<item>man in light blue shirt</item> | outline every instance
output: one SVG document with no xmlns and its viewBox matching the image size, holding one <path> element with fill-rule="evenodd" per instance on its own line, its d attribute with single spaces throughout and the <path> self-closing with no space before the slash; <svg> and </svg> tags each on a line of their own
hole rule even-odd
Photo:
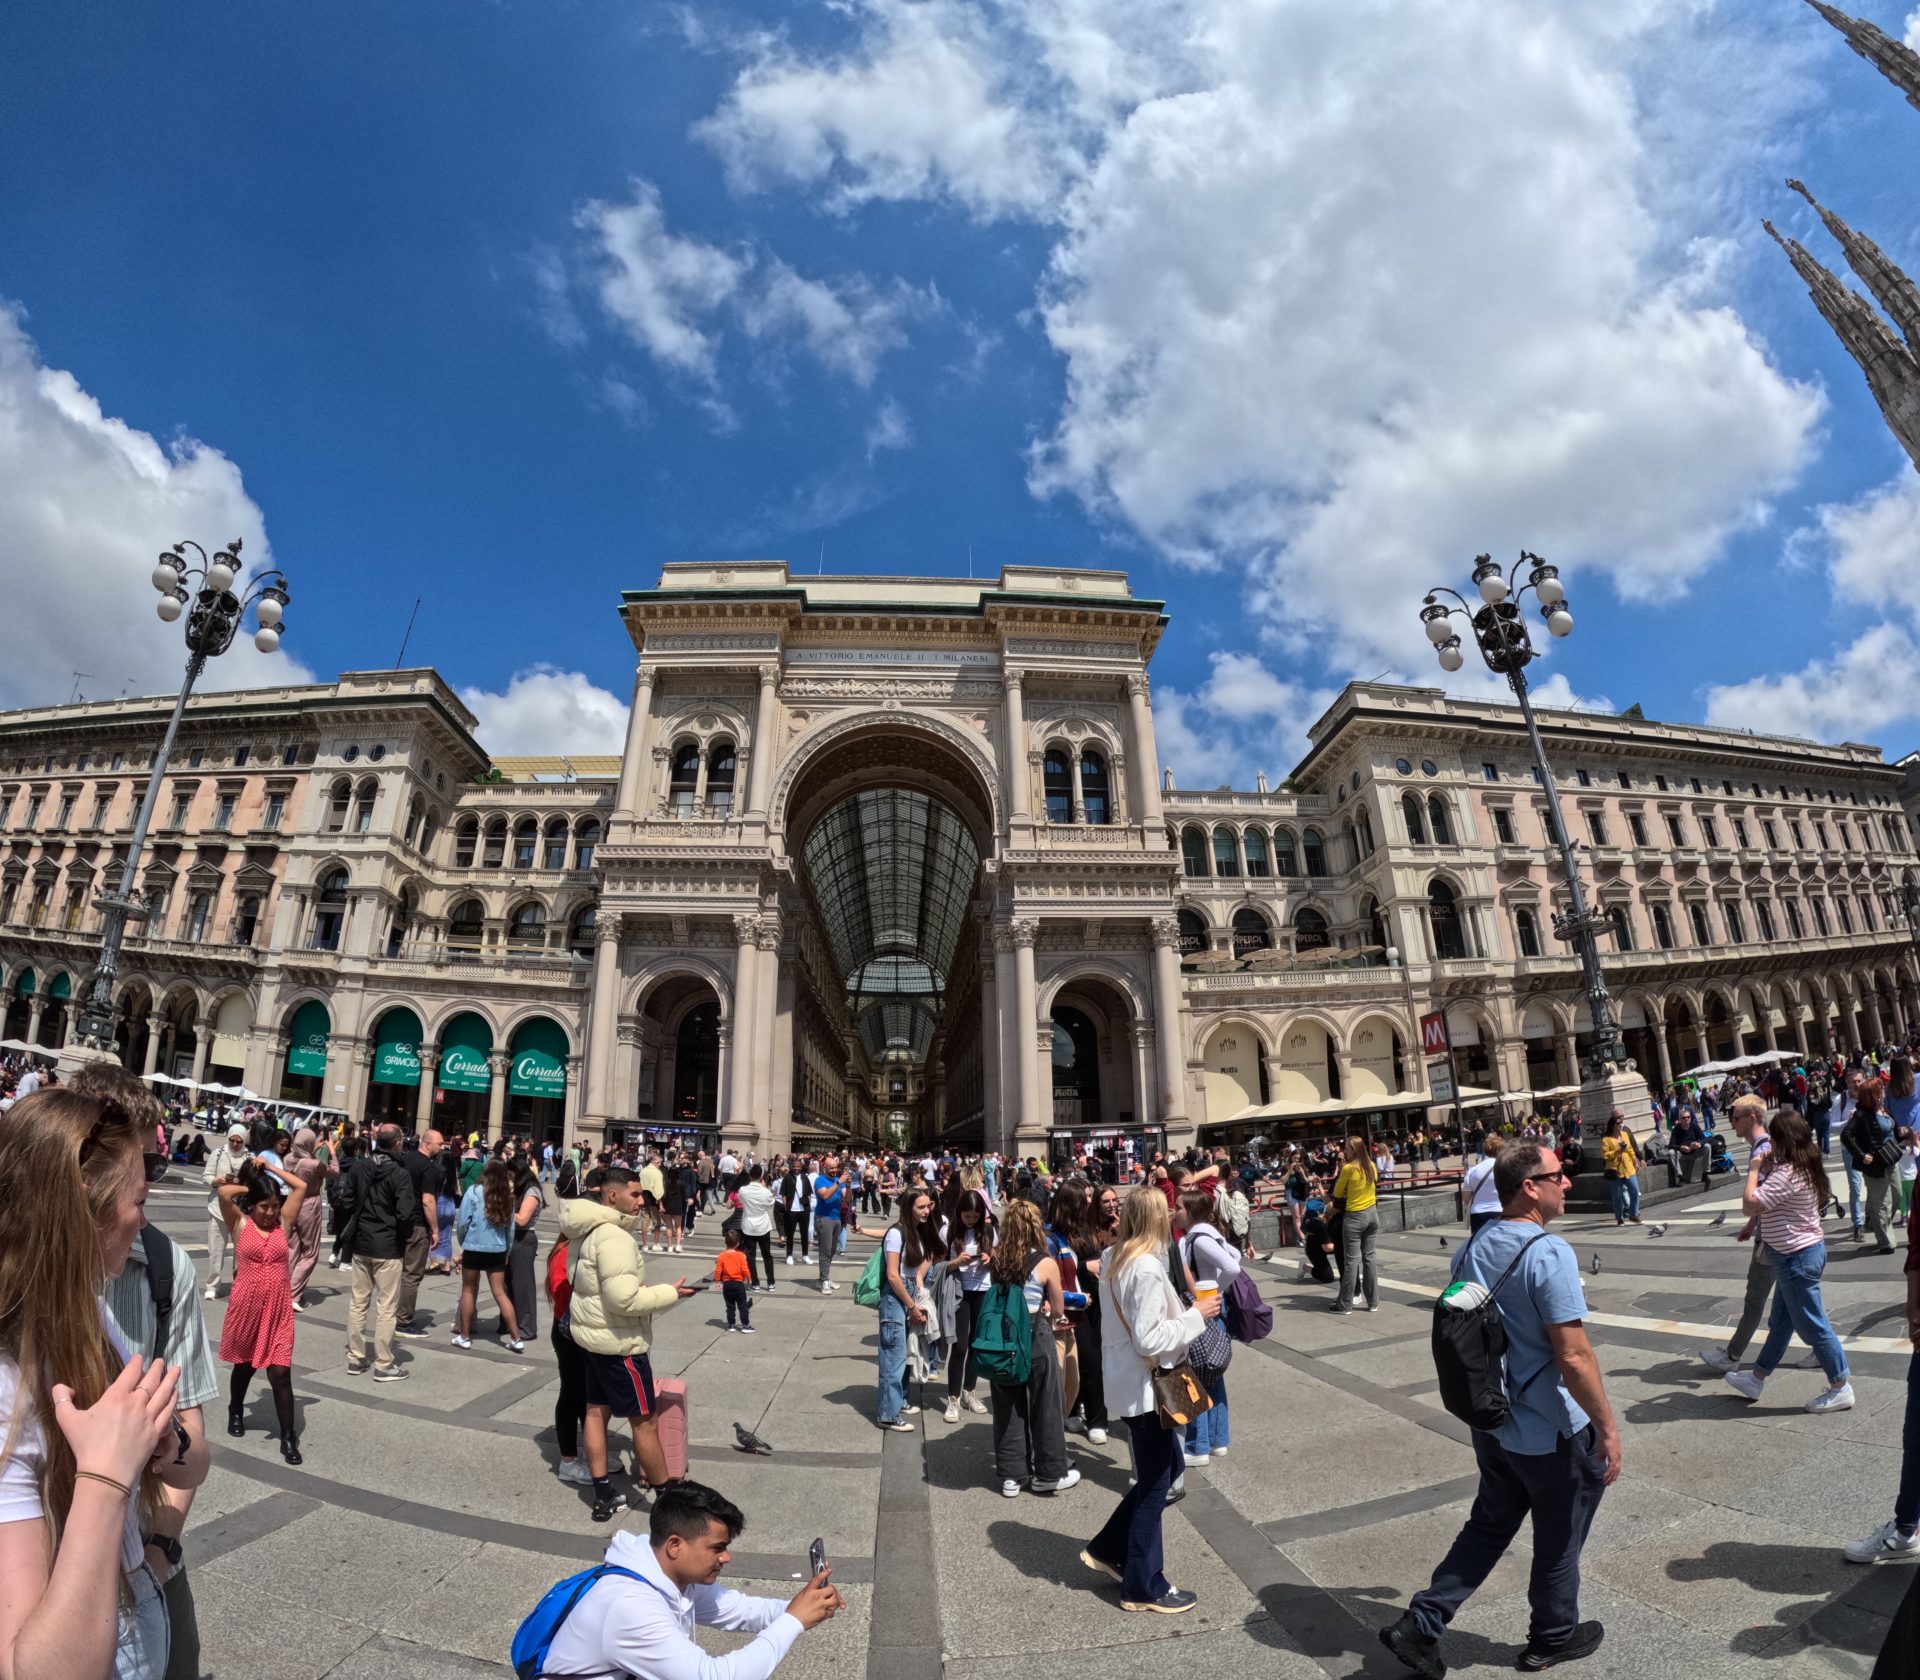
<svg viewBox="0 0 1920 1680">
<path fill-rule="evenodd" d="M 1491 1289 L 1506 1336 L 1505 1385 L 1511 1410 L 1498 1432 L 1473 1431 L 1480 1483 L 1468 1520 L 1428 1585 L 1379 1637 L 1396 1658 L 1428 1680 L 1441 1680 L 1447 1669 L 1438 1649 L 1444 1629 L 1502 1558 L 1526 1520 L 1532 1525 L 1529 1640 L 1516 1666 L 1532 1673 L 1591 1654 L 1604 1637 L 1600 1622 L 1578 1620 L 1580 1553 L 1605 1488 L 1620 1476 L 1621 1440 L 1583 1322 L 1587 1312 L 1577 1258 L 1565 1242 L 1545 1229 L 1564 1209 L 1569 1179 L 1553 1149 L 1522 1141 L 1501 1151 L 1494 1170 L 1503 1216 L 1473 1235 L 1457 1256 L 1453 1275 Z"/>
</svg>

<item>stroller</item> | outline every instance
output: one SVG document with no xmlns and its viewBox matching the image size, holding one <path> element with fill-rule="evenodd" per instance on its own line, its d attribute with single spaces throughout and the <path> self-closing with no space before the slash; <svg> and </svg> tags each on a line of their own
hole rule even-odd
<svg viewBox="0 0 1920 1680">
<path fill-rule="evenodd" d="M 1710 1164 L 1708 1171 L 1712 1174 L 1732 1175 L 1737 1169 L 1727 1145 L 1717 1133 L 1709 1133 L 1707 1139 Z"/>
</svg>

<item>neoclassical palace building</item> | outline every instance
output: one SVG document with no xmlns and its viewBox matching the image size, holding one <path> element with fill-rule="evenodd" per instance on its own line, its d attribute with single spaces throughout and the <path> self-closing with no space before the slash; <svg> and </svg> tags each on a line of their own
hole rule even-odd
<svg viewBox="0 0 1920 1680">
<path fill-rule="evenodd" d="M 1552 934 L 1561 874 L 1517 711 L 1428 689 L 1352 683 L 1313 727 L 1309 753 L 1279 788 L 1181 790 L 1158 762 L 1147 671 L 1166 616 L 1115 572 L 1010 566 L 994 581 L 811 576 L 775 563 L 674 565 L 620 607 L 639 659 L 622 755 L 490 758 L 455 693 L 430 669 L 346 674 L 337 683 L 196 697 L 189 705 L 140 869 L 149 915 L 129 940 L 116 1001 L 122 1057 L 136 1069 L 455 1132 L 717 1134 L 760 1151 L 896 1134 L 1040 1152 L 1072 1142 L 1133 1147 L 1417 1118 L 1428 1087 L 1418 1017 L 1445 1010 L 1457 1084 L 1511 1094 L 1570 1085 L 1590 1027 L 1573 960 Z M 1877 750 L 1574 711 L 1541 717 L 1587 886 L 1613 924 L 1604 964 L 1639 1070 L 1657 1083 L 1711 1058 L 1878 1040 L 1920 1022 L 1916 961 L 1901 889 L 1917 865 L 1898 769 Z M 98 945 L 94 896 L 117 875 L 170 700 L 86 702 L 0 714 L 0 1037 L 59 1047 Z"/>
</svg>

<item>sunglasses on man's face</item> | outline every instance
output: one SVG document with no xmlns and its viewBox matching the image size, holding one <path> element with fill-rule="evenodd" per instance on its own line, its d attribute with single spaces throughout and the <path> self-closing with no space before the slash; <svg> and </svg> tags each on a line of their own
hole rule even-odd
<svg viewBox="0 0 1920 1680">
<path fill-rule="evenodd" d="M 1553 1171 L 1534 1174 L 1529 1176 L 1526 1182 L 1558 1181 L 1571 1182 L 1572 1175 L 1564 1167 Z"/>
</svg>

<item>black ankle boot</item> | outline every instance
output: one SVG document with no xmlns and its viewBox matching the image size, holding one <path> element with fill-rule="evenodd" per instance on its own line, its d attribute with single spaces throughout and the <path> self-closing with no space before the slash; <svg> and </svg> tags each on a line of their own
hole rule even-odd
<svg viewBox="0 0 1920 1680">
<path fill-rule="evenodd" d="M 299 1450 L 297 1437 L 290 1435 L 281 1437 L 280 1448 L 283 1459 L 288 1465 L 300 1465 L 304 1460 Z"/>
<path fill-rule="evenodd" d="M 228 1431 L 229 1435 L 235 1437 L 241 1437 L 245 1436 L 244 1407 L 235 1405 L 229 1408 Z"/>
</svg>

